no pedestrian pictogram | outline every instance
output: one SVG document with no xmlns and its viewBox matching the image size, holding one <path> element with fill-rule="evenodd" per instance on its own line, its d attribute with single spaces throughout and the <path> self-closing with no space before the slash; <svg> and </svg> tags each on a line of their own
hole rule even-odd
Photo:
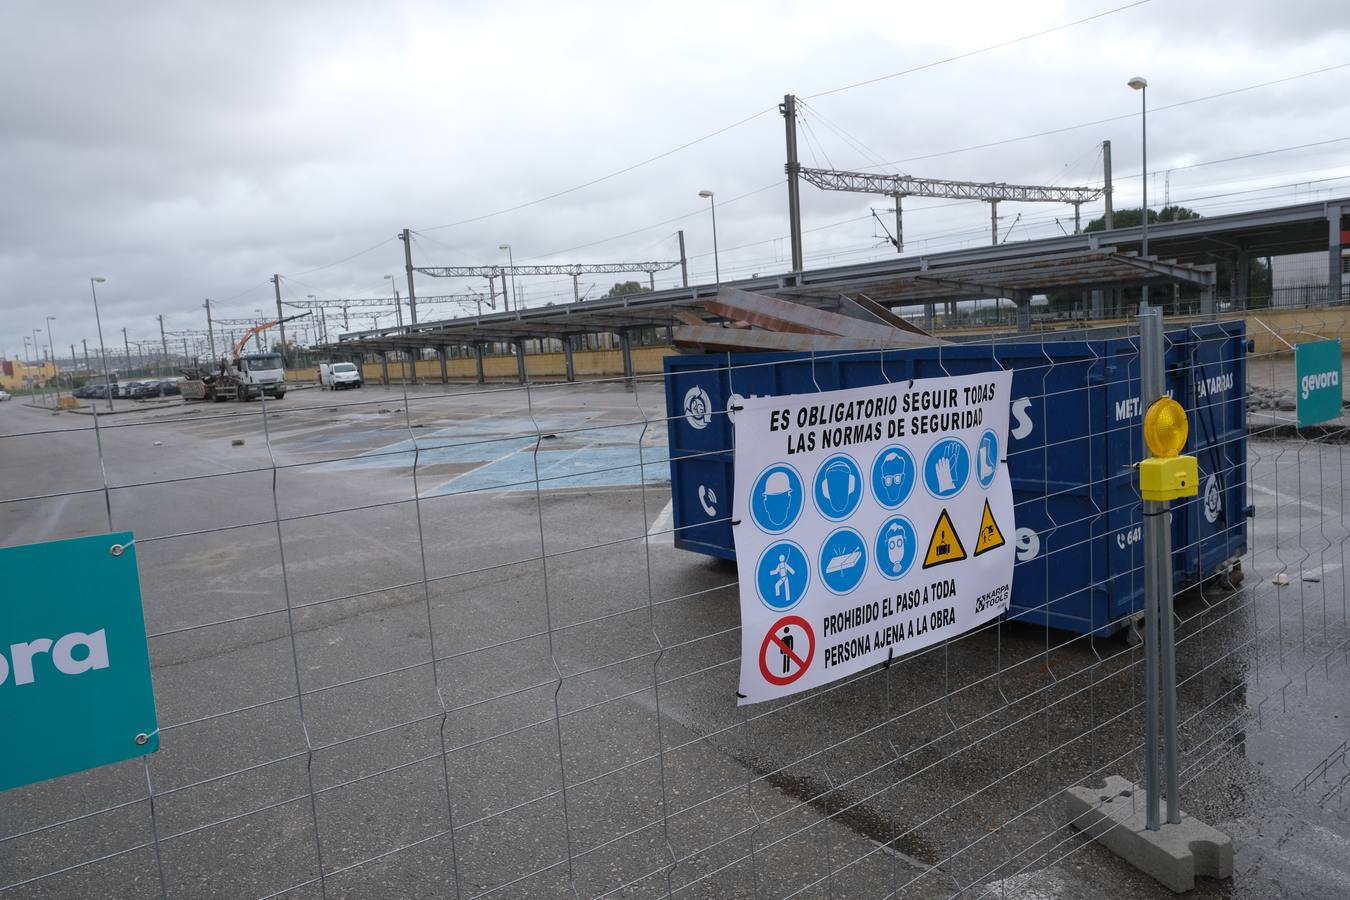
<svg viewBox="0 0 1350 900">
<path fill-rule="evenodd" d="M 762 643 L 759 655 L 759 668 L 764 679 L 772 685 L 783 686 L 793 683 L 808 670 L 814 654 L 814 634 L 806 619 L 794 615 L 781 618 L 770 628 Z"/>
<path fill-rule="evenodd" d="M 998 525 L 993 516 L 989 501 L 986 499 L 984 505 L 980 528 L 973 554 L 975 556 L 1005 545 L 1006 541 Z"/>
<path fill-rule="evenodd" d="M 947 511 L 942 509 L 934 529 L 922 567 L 926 568 L 966 559 L 967 555 Z"/>
</svg>

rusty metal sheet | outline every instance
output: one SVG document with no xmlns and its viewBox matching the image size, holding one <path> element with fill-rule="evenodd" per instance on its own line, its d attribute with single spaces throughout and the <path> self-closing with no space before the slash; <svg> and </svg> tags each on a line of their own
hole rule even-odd
<svg viewBox="0 0 1350 900">
<path fill-rule="evenodd" d="M 682 309 L 674 309 L 671 314 L 675 319 L 684 324 L 697 327 L 705 326 L 707 323 L 702 317 L 691 311 Z"/>
<path fill-rule="evenodd" d="M 730 319 L 739 319 L 773 332 L 785 333 L 829 335 L 867 339 L 892 339 L 884 325 L 879 335 L 878 324 L 789 301 L 723 286 L 716 299 L 705 301 L 706 309 Z M 897 339 L 902 335 L 911 339 L 916 337 L 911 333 L 894 330 Z M 930 345 L 934 342 L 929 339 L 922 345 Z M 907 346 L 919 345 L 911 342 Z"/>
<path fill-rule="evenodd" d="M 677 345 L 692 346 L 711 351 L 794 351 L 798 352 L 905 349 L 932 345 L 936 342 L 931 338 L 900 332 L 881 331 L 881 336 L 866 338 L 723 328 L 712 326 L 681 326 L 674 329 L 674 340 Z"/>
<path fill-rule="evenodd" d="M 843 300 L 853 304 L 879 321 L 896 329 L 927 337 L 933 337 L 929 332 L 897 315 L 889 309 L 861 293 L 854 296 L 843 295 Z M 935 338 L 935 343 L 948 343 Z"/>
</svg>

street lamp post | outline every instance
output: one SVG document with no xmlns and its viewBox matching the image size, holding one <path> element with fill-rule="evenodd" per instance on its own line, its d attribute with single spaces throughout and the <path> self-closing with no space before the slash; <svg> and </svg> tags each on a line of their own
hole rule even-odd
<svg viewBox="0 0 1350 900">
<path fill-rule="evenodd" d="M 403 328 L 403 321 L 401 313 L 401 300 L 394 275 L 385 275 L 384 278 L 390 281 L 394 296 L 394 302 L 396 318 L 396 323 L 400 330 Z"/>
<path fill-rule="evenodd" d="M 60 383 L 60 372 L 54 348 L 54 342 L 51 324 L 57 318 L 54 316 L 45 316 L 49 341 L 49 348 L 54 371 L 54 378 L 59 393 Z"/>
<path fill-rule="evenodd" d="M 33 356 L 35 361 L 44 380 L 43 385 L 45 390 L 47 382 L 45 376 L 45 364 L 42 359 L 41 352 L 40 339 L 37 335 L 44 329 L 40 328 L 32 328 Z"/>
<path fill-rule="evenodd" d="M 714 192 L 710 190 L 700 190 L 698 196 L 709 200 L 712 223 L 712 232 L 714 248 L 714 254 L 715 276 L 716 283 L 720 286 L 720 265 L 718 256 L 717 235 L 715 209 L 715 201 Z"/>
<path fill-rule="evenodd" d="M 101 326 L 101 321 L 99 313 L 95 284 L 106 282 L 106 278 L 101 276 L 90 277 L 91 293 L 93 298 L 99 341 L 99 345 L 105 377 L 105 385 L 109 411 L 113 411 L 113 395 L 106 351 Z"/>
<path fill-rule="evenodd" d="M 1141 257 L 1148 257 L 1148 220 L 1149 214 L 1147 194 L 1148 180 L 1147 155 L 1147 109 L 1146 98 L 1147 80 L 1140 76 L 1134 76 L 1127 83 L 1129 87 L 1141 93 L 1141 132 L 1142 154 L 1142 202 L 1141 225 Z M 1142 287 L 1140 312 L 1147 309 L 1149 300 L 1149 289 L 1146 282 Z"/>
<path fill-rule="evenodd" d="M 520 306 L 515 279 L 513 256 L 512 248 L 510 244 L 500 244 L 498 250 L 505 250 L 508 254 L 508 263 L 512 270 L 510 277 L 512 299 L 518 311 Z M 505 308 L 509 311 L 511 305 L 507 304 Z M 505 280 L 503 286 L 505 294 Z"/>
</svg>

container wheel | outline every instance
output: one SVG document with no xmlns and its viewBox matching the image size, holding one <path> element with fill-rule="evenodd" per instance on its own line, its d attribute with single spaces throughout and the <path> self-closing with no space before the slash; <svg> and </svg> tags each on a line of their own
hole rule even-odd
<svg viewBox="0 0 1350 900">
<path fill-rule="evenodd" d="M 1136 647 L 1142 645 L 1143 641 L 1143 614 L 1136 614 L 1127 621 L 1123 630 L 1123 635 L 1127 646 L 1132 647 Z"/>
</svg>

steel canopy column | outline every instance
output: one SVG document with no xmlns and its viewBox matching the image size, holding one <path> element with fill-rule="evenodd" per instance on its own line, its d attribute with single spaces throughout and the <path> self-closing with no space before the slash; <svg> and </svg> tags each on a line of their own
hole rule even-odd
<svg viewBox="0 0 1350 900">
<path fill-rule="evenodd" d="M 619 332 L 623 363 L 623 371 L 625 380 L 629 385 L 633 384 L 635 374 L 631 350 L 631 339 L 629 331 L 625 329 Z"/>
<path fill-rule="evenodd" d="M 1234 268 L 1236 279 L 1236 289 L 1232 298 L 1235 309 L 1244 310 L 1250 306 L 1250 255 L 1244 246 L 1235 257 Z"/>
<path fill-rule="evenodd" d="M 437 349 L 441 379 L 443 385 L 448 384 L 447 355 L 447 347 L 441 344 Z"/>
<path fill-rule="evenodd" d="M 525 360 L 525 343 L 524 339 L 517 339 L 514 344 L 516 350 L 518 374 L 519 383 L 523 385 L 528 383 L 528 378 Z"/>
<path fill-rule="evenodd" d="M 1343 242 L 1342 222 L 1342 208 L 1337 205 L 1327 207 L 1329 230 L 1328 290 L 1327 299 L 1328 304 L 1339 304 L 1343 301 L 1342 254 Z"/>
<path fill-rule="evenodd" d="M 564 335 L 562 339 L 565 367 L 565 375 L 567 383 L 575 381 L 575 377 L 573 353 L 572 343 L 570 335 Z"/>
<path fill-rule="evenodd" d="M 382 382 L 385 386 L 389 386 L 390 380 L 388 362 L 388 356 L 387 351 L 382 350 L 380 353 L 380 360 L 382 372 Z"/>
<path fill-rule="evenodd" d="M 476 366 L 476 382 L 481 385 L 485 383 L 484 358 L 483 344 L 480 341 L 473 344 Z"/>
</svg>

